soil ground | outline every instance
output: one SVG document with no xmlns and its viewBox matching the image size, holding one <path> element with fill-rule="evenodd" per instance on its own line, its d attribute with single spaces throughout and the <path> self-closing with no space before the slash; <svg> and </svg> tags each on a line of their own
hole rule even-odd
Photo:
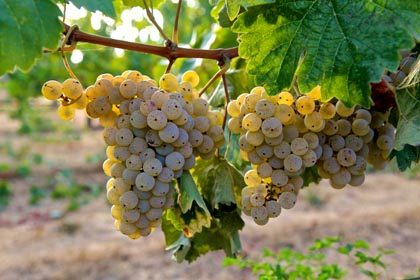
<svg viewBox="0 0 420 280">
<path fill-rule="evenodd" d="M 43 135 L 43 141 L 20 136 L 15 133 L 18 123 L 9 120 L 4 112 L 0 112 L 0 144 L 10 143 L 14 150 L 27 146 L 31 153 L 41 153 L 45 164 L 33 167 L 33 174 L 24 178 L 18 176 L 3 174 L 1 180 L 9 182 L 13 193 L 9 206 L 0 213 L 0 279 L 104 279 L 108 280 L 127 279 L 258 279 L 249 269 L 241 269 L 234 267 L 222 269 L 223 252 L 211 252 L 192 264 L 184 263 L 179 264 L 172 261 L 170 252 L 165 251 L 163 232 L 158 230 L 146 239 L 131 240 L 115 231 L 104 192 L 76 211 L 66 213 L 67 200 L 43 199 L 38 206 L 29 206 L 29 188 L 64 168 L 71 170 L 76 180 L 88 184 L 104 184 L 107 178 L 102 172 L 100 163 L 87 163 L 86 155 L 99 155 L 105 151 L 100 138 L 100 131 L 91 131 L 80 128 L 80 122 L 73 123 L 80 140 L 61 140 L 52 134 Z M 296 207 L 283 213 L 264 227 L 258 226 L 245 217 L 246 225 L 241 234 L 243 249 L 242 254 L 252 258 L 260 256 L 262 248 L 268 248 L 274 251 L 287 247 L 303 251 L 317 239 L 327 236 L 341 236 L 347 243 L 362 239 L 369 242 L 373 248 L 385 247 L 397 252 L 384 258 L 389 267 L 388 275 L 381 275 L 378 279 L 402 279 L 409 274 L 416 274 L 420 264 L 420 178 L 408 180 L 405 175 L 397 173 L 375 173 L 368 175 L 365 184 L 358 188 L 347 187 L 342 190 L 333 190 L 326 182 L 304 189 L 301 193 Z M 350 260 L 337 254 L 329 254 L 327 258 L 349 269 L 348 279 L 364 279 Z M 0 151 L 0 163 L 11 161 L 4 151 Z"/>
</svg>

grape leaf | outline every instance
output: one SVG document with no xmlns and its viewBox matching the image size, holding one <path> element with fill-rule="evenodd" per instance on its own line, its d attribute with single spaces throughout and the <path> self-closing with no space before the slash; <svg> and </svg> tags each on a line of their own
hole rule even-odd
<svg viewBox="0 0 420 280">
<path fill-rule="evenodd" d="M 58 17 L 62 14 L 58 7 L 50 1 L 40 0 L 28 0 L 14 1 L 0 0 L 0 76 L 7 72 L 14 70 L 14 66 L 26 72 L 34 63 L 36 59 L 42 57 L 42 49 L 55 49 L 59 41 L 61 32 L 63 28 Z"/>
<path fill-rule="evenodd" d="M 232 20 L 236 18 L 240 11 L 241 6 L 242 7 L 246 9 L 249 7 L 253 6 L 266 4 L 276 2 L 273 0 L 225 0 L 227 8 L 229 19 Z"/>
<path fill-rule="evenodd" d="M 395 149 L 399 150 L 403 149 L 405 144 L 408 144 L 414 146 L 420 146 L 420 110 L 419 112 L 420 104 L 420 87 L 416 88 L 409 88 L 397 91 L 396 95 L 396 99 L 398 106 L 400 114 L 398 122 L 395 143 Z"/>
<path fill-rule="evenodd" d="M 364 106 L 371 106 L 369 82 L 379 81 L 384 69 L 395 71 L 399 60 L 398 49 L 410 49 L 414 44 L 413 36 L 418 37 L 420 30 L 420 24 L 407 29 L 406 24 L 420 21 L 420 7 L 417 0 L 357 0 L 301 1 L 279 0 L 274 4 L 252 7 L 240 15 L 232 27 L 233 32 L 240 33 L 239 55 L 248 60 L 247 67 L 249 73 L 256 75 L 257 84 L 264 84 L 269 94 L 275 94 L 281 90 L 291 88 L 293 79 L 296 74 L 299 90 L 305 94 L 317 85 L 321 85 L 322 99 L 326 100 L 336 97 L 344 101 L 346 105 L 360 104 Z"/>
<path fill-rule="evenodd" d="M 399 151 L 395 150 L 392 151 L 390 155 L 390 159 L 396 158 L 397 163 L 399 170 L 404 171 L 408 168 L 410 168 L 412 163 L 415 162 L 415 163 L 420 161 L 420 146 L 415 146 L 407 145 L 408 144 L 404 145 L 403 149 Z"/>
<path fill-rule="evenodd" d="M 199 191 L 198 190 L 193 178 L 189 171 L 184 171 L 180 179 L 179 188 L 178 205 L 180 206 L 182 213 L 186 213 L 188 210 L 192 209 L 194 202 L 209 215 L 209 211 Z"/>
<path fill-rule="evenodd" d="M 114 18 L 116 17 L 116 14 L 112 0 L 71 0 L 71 1 L 75 6 L 79 8 L 83 7 L 92 12 L 100 11 L 105 15 Z"/>
</svg>

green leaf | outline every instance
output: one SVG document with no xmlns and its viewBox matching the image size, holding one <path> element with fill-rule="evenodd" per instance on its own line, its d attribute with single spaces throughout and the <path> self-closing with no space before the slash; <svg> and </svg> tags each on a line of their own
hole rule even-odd
<svg viewBox="0 0 420 280">
<path fill-rule="evenodd" d="M 114 18 L 116 17 L 116 14 L 112 0 L 71 0 L 71 1 L 75 6 L 79 8 L 83 7 L 92 12 L 100 11 L 105 15 Z"/>
<path fill-rule="evenodd" d="M 185 213 L 192 208 L 194 202 L 209 215 L 209 212 L 205 203 L 199 191 L 198 190 L 193 178 L 190 172 L 187 171 L 182 174 L 180 181 L 179 188 L 178 205 L 180 206 L 182 213 Z"/>
<path fill-rule="evenodd" d="M 0 0 L 0 76 L 7 72 L 13 71 L 15 67 L 25 71 L 29 70 L 34 63 L 36 59 L 42 57 L 42 49 L 55 49 L 59 41 L 61 31 L 64 29 L 58 17 L 61 13 L 58 7 L 50 1 L 44 0 L 26 0 L 14 1 Z"/>
<path fill-rule="evenodd" d="M 266 4 L 276 2 L 273 0 L 225 0 L 226 2 L 227 9 L 229 18 L 231 20 L 235 19 L 239 13 L 241 8 L 242 7 L 246 9 L 249 7 L 253 6 Z"/>
<path fill-rule="evenodd" d="M 364 106 L 370 106 L 370 82 L 379 81 L 385 69 L 396 70 L 400 58 L 397 51 L 401 49 L 409 49 L 415 44 L 412 36 L 420 32 L 420 25 L 408 28 L 404 25 L 410 21 L 416 22 L 420 21 L 420 7 L 417 0 L 397 0 L 393 1 L 379 0 L 346 0 L 302 1 L 280 0 L 273 4 L 249 8 L 247 12 L 240 15 L 232 28 L 234 32 L 240 33 L 239 55 L 248 60 L 247 67 L 249 73 L 255 74 L 257 83 L 264 84 L 269 94 L 275 94 L 281 90 L 291 88 L 295 74 L 299 89 L 302 93 L 306 93 L 316 86 L 321 85 L 322 99 L 327 100 L 336 97 L 344 101 L 346 105 L 360 104 Z M 409 20 L 404 19 L 409 16 L 413 18 Z M 405 17 L 395 20 L 397 16 Z"/>
<path fill-rule="evenodd" d="M 396 150 L 392 150 L 391 154 L 390 155 L 390 159 L 396 158 L 399 170 L 404 171 L 408 168 L 410 168 L 413 162 L 416 163 L 420 161 L 420 146 L 412 146 L 407 144 L 406 143 L 401 151 Z"/>
<path fill-rule="evenodd" d="M 415 89 L 410 89 L 410 88 L 398 91 L 396 92 L 396 98 L 400 113 L 397 129 L 395 141 L 395 146 L 394 144 L 396 150 L 402 150 L 406 144 L 413 146 L 420 146 L 420 113 L 419 109 L 420 105 L 420 87 L 416 87 Z"/>
<path fill-rule="evenodd" d="M 353 245 L 354 245 L 354 248 L 361 248 L 368 249 L 370 248 L 369 244 L 365 241 L 361 240 L 356 240 Z"/>
</svg>

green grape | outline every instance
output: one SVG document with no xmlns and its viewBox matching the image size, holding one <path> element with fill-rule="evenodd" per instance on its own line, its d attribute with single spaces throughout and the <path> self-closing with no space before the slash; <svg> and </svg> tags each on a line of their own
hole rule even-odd
<svg viewBox="0 0 420 280">
<path fill-rule="evenodd" d="M 232 100 L 228 103 L 227 110 L 228 114 L 232 117 L 238 117 L 240 114 L 240 108 L 239 104 L 237 100 Z"/>
<path fill-rule="evenodd" d="M 166 197 L 164 196 L 152 196 L 149 200 L 151 207 L 156 208 L 162 208 L 164 205 L 166 201 Z"/>
<path fill-rule="evenodd" d="M 265 119 L 273 116 L 274 112 L 274 104 L 269 100 L 265 99 L 261 99 L 256 103 L 255 108 L 256 113 L 261 119 Z"/>
<path fill-rule="evenodd" d="M 127 128 L 122 128 L 117 131 L 115 136 L 116 144 L 120 146 L 129 146 L 131 143 L 134 137 L 134 136 L 131 130 Z"/>
<path fill-rule="evenodd" d="M 345 168 L 340 168 L 340 170 L 332 175 L 331 178 L 332 183 L 333 181 L 333 187 L 336 186 L 343 186 L 343 187 L 349 183 L 351 179 L 351 175 L 349 171 Z"/>
<path fill-rule="evenodd" d="M 164 183 L 170 183 L 174 177 L 174 173 L 173 170 L 167 167 L 163 167 L 161 172 L 158 176 L 157 179 L 160 181 Z"/>
<path fill-rule="evenodd" d="M 332 157 L 334 152 L 331 147 L 331 146 L 327 144 L 323 144 L 322 147 L 322 154 L 320 158 L 322 160 L 326 160 Z"/>
<path fill-rule="evenodd" d="M 345 140 L 342 136 L 338 135 L 333 135 L 333 136 L 329 138 L 329 142 L 328 143 L 331 147 L 333 151 L 337 152 L 343 148 L 345 147 Z"/>
<path fill-rule="evenodd" d="M 257 149 L 255 149 L 258 155 L 262 158 L 268 159 L 269 158 L 273 156 L 273 147 L 270 146 L 266 144 L 264 144 L 262 145 L 255 148 Z"/>
<path fill-rule="evenodd" d="M 351 178 L 349 182 L 349 186 L 350 185 L 355 187 L 360 186 L 364 183 L 365 179 L 365 175 L 363 173 L 359 175 L 353 175 L 352 173 Z"/>
<path fill-rule="evenodd" d="M 257 154 L 255 150 L 252 151 L 247 154 L 247 161 L 248 161 L 252 164 L 261 164 L 263 161 L 263 159 Z"/>
<path fill-rule="evenodd" d="M 168 122 L 164 128 L 158 132 L 159 137 L 163 142 L 168 143 L 172 143 L 176 141 L 178 139 L 179 135 L 179 130 L 177 126 L 173 123 L 172 122 Z"/>
<path fill-rule="evenodd" d="M 122 214 L 122 220 L 127 223 L 136 223 L 140 216 L 140 212 L 136 209 L 123 209 Z"/>
<path fill-rule="evenodd" d="M 370 127 L 369 126 L 369 122 L 364 119 L 354 119 L 352 123 L 352 130 L 354 134 L 358 136 L 363 136 L 370 132 L 369 131 Z"/>
<path fill-rule="evenodd" d="M 147 143 L 144 138 L 136 137 L 135 137 L 129 146 L 129 151 L 131 154 L 138 155 L 142 152 L 146 150 L 148 148 Z"/>
<path fill-rule="evenodd" d="M 260 178 L 267 178 L 271 176 L 273 170 L 272 169 L 271 165 L 267 162 L 262 162 L 257 168 L 257 173 Z"/>
<path fill-rule="evenodd" d="M 288 177 L 286 173 L 282 170 L 280 169 L 276 169 L 278 170 L 273 170 L 272 173 L 271 177 L 272 183 L 273 184 L 276 186 L 283 186 L 287 184 L 288 182 Z"/>
<path fill-rule="evenodd" d="M 297 111 L 302 115 L 308 115 L 314 112 L 315 106 L 315 102 L 313 98 L 309 96 L 301 96 L 295 101 Z"/>
<path fill-rule="evenodd" d="M 155 178 L 147 173 L 142 172 L 138 174 L 135 180 L 135 184 L 137 188 L 141 191 L 146 192 L 152 190 L 155 184 Z"/>
<path fill-rule="evenodd" d="M 112 105 L 109 101 L 108 97 L 104 96 L 100 96 L 94 100 L 93 103 L 93 107 L 96 112 L 100 115 L 104 115 L 108 113 L 112 110 Z"/>
<path fill-rule="evenodd" d="M 336 113 L 336 109 L 335 105 L 329 102 L 321 104 L 321 105 L 319 109 L 319 113 L 320 113 L 323 119 L 330 119 L 334 118 L 334 117 Z"/>
<path fill-rule="evenodd" d="M 323 130 L 321 131 L 326 135 L 331 136 L 337 134 L 338 130 L 338 126 L 336 122 L 336 121 L 330 119 L 325 122 L 325 126 Z"/>
<path fill-rule="evenodd" d="M 297 198 L 296 194 L 295 194 L 291 192 L 284 192 L 279 195 L 278 203 L 280 204 L 281 208 L 288 209 L 289 209 L 293 208 L 296 203 Z"/>
<path fill-rule="evenodd" d="M 325 125 L 325 121 L 322 117 L 320 113 L 316 111 L 313 112 L 308 114 L 307 113 L 304 119 L 304 123 L 306 127 L 310 130 L 314 132 L 319 132 L 324 129 Z"/>
<path fill-rule="evenodd" d="M 160 130 L 164 128 L 167 124 L 168 123 L 166 115 L 160 110 L 154 110 L 149 113 L 147 117 L 147 123 L 149 127 L 155 130 Z"/>
<path fill-rule="evenodd" d="M 208 153 L 212 151 L 214 147 L 214 141 L 207 135 L 203 135 L 203 142 L 197 148 L 197 150 L 201 153 Z"/>
<path fill-rule="evenodd" d="M 165 159 L 165 164 L 166 166 L 174 171 L 181 170 L 183 167 L 185 160 L 181 153 L 177 152 L 171 152 Z"/>
<path fill-rule="evenodd" d="M 161 138 L 159 135 L 159 131 L 153 130 L 154 129 L 149 129 L 146 134 L 145 137 L 145 139 L 148 145 L 152 147 L 158 147 L 162 145 L 163 143 L 162 139 Z"/>
<path fill-rule="evenodd" d="M 204 133 L 208 131 L 210 127 L 210 123 L 209 119 L 205 116 L 197 116 L 194 120 L 194 128 L 202 133 Z"/>
<path fill-rule="evenodd" d="M 290 145 L 292 153 L 296 155 L 301 156 L 308 152 L 309 147 L 307 141 L 303 138 L 300 137 L 293 139 Z"/>
<path fill-rule="evenodd" d="M 333 174 L 337 173 L 340 169 L 340 165 L 336 158 L 337 157 L 331 157 L 325 160 L 324 159 L 322 166 L 325 171 L 331 174 Z"/>
<path fill-rule="evenodd" d="M 261 100 L 261 96 L 257 94 L 249 94 L 245 97 L 244 101 L 245 109 L 246 107 L 249 111 L 250 112 L 254 112 L 256 107 L 256 105 L 259 100 Z"/>
<path fill-rule="evenodd" d="M 363 119 L 367 121 L 369 123 L 371 123 L 372 119 L 372 115 L 371 114 L 368 110 L 362 109 L 358 109 L 355 113 L 355 118 L 358 119 Z"/>
<path fill-rule="evenodd" d="M 260 117 L 255 113 L 249 113 L 245 115 L 242 121 L 242 127 L 243 127 L 249 131 L 254 132 L 259 131 L 260 127 L 261 127 L 262 121 Z"/>
<path fill-rule="evenodd" d="M 336 104 L 336 112 L 339 116 L 343 117 L 347 117 L 351 116 L 354 112 L 355 107 L 348 108 L 340 99 Z"/>
<path fill-rule="evenodd" d="M 58 115 L 60 119 L 68 121 L 68 120 L 72 120 L 75 116 L 75 109 L 69 106 L 60 105 L 57 110 L 57 115 Z"/>
<path fill-rule="evenodd" d="M 200 98 L 192 100 L 192 103 L 194 115 L 199 116 L 205 116 L 207 113 L 209 109 L 209 105 L 207 101 L 201 98 Z"/>
<path fill-rule="evenodd" d="M 236 118 L 230 118 L 228 122 L 228 127 L 232 134 L 238 134 L 242 133 L 242 119 Z"/>
<path fill-rule="evenodd" d="M 142 167 L 142 163 L 138 155 L 133 154 L 128 158 L 127 158 L 126 162 L 126 166 L 128 169 L 140 171 Z"/>
<path fill-rule="evenodd" d="M 253 132 L 249 131 L 247 131 L 245 135 L 246 141 L 250 144 L 254 146 L 259 146 L 263 144 L 265 140 L 265 138 L 264 134 L 260 131 Z"/>
<path fill-rule="evenodd" d="M 348 148 L 344 148 L 340 150 L 339 150 L 337 154 L 337 160 L 339 163 L 341 165 L 345 167 L 349 167 L 356 163 L 356 154 L 352 149 Z"/>
<path fill-rule="evenodd" d="M 290 144 L 284 141 L 282 143 L 274 147 L 273 151 L 275 156 L 281 159 L 285 159 L 287 156 L 291 154 L 291 149 Z"/>
<path fill-rule="evenodd" d="M 126 168 L 127 169 L 124 169 L 122 173 L 122 177 L 127 184 L 131 185 L 135 185 L 135 181 L 137 176 L 138 176 L 139 172 L 135 170 L 131 170 Z"/>
<path fill-rule="evenodd" d="M 252 207 L 251 212 L 251 217 L 253 218 L 254 222 L 258 224 L 259 225 L 263 225 L 267 223 L 268 221 L 268 212 L 266 208 L 267 207 L 262 206 L 260 207 Z"/>
<path fill-rule="evenodd" d="M 253 187 L 259 184 L 261 184 L 262 181 L 258 174 L 256 170 L 252 169 L 246 172 L 244 176 L 244 180 L 247 186 L 249 186 Z"/>
<path fill-rule="evenodd" d="M 282 132 L 283 128 L 282 124 L 281 123 L 277 118 L 272 117 L 265 119 L 261 124 L 261 130 L 262 132 L 266 137 L 275 138 L 280 136 Z M 249 129 L 245 126 L 245 128 Z"/>
<path fill-rule="evenodd" d="M 125 171 L 125 165 L 120 162 L 114 162 L 111 167 L 110 170 L 111 176 L 116 178 L 118 177 L 122 177 L 123 173 L 124 169 Z"/>
<path fill-rule="evenodd" d="M 157 159 L 155 158 L 151 158 L 147 160 L 146 160 L 143 165 L 143 169 L 145 173 L 151 176 L 158 176 L 161 172 L 163 167 L 161 162 Z"/>
<path fill-rule="evenodd" d="M 284 92 L 279 93 L 278 99 L 278 103 L 281 104 L 285 104 L 290 106 L 291 105 L 294 103 L 294 98 L 292 94 L 286 91 L 282 91 Z"/>
<path fill-rule="evenodd" d="M 126 209 L 133 209 L 137 206 L 138 200 L 138 198 L 135 192 L 131 191 L 127 191 L 121 195 L 119 199 L 120 205 L 124 207 Z"/>
<path fill-rule="evenodd" d="M 317 154 L 312 150 L 310 150 L 302 156 L 303 166 L 306 167 L 310 167 L 315 165 L 317 161 Z"/>
<path fill-rule="evenodd" d="M 270 200 L 265 203 L 265 206 L 267 210 L 267 214 L 269 218 L 274 218 L 279 216 L 281 212 L 281 207 L 280 203 L 274 200 Z"/>
<path fill-rule="evenodd" d="M 199 82 L 199 76 L 195 71 L 189 70 L 190 71 L 186 71 L 182 76 L 181 80 L 184 82 L 188 82 L 194 88 L 198 86 Z"/>
<path fill-rule="evenodd" d="M 295 112 L 291 106 L 286 104 L 278 104 L 275 106 L 274 117 L 276 118 L 284 125 L 291 125 L 296 120 L 296 116 Z"/>
<path fill-rule="evenodd" d="M 292 172 L 296 172 L 300 170 L 302 166 L 303 163 L 301 157 L 298 156 L 293 154 L 289 154 L 284 160 L 284 166 L 286 170 Z"/>
<path fill-rule="evenodd" d="M 271 146 L 275 146 L 281 144 L 283 141 L 283 136 L 281 133 L 279 136 L 275 137 L 274 138 L 265 136 L 265 143 Z"/>
<path fill-rule="evenodd" d="M 148 160 L 149 159 L 154 158 L 156 157 L 156 153 L 155 153 L 154 149 L 148 148 L 146 150 L 142 151 L 139 155 L 140 158 L 142 162 L 144 162 Z"/>
<path fill-rule="evenodd" d="M 50 81 L 45 82 L 42 87 L 42 94 L 46 99 L 51 100 L 56 100 L 60 98 L 62 94 L 62 84 L 59 82 L 54 80 L 50 80 Z"/>
<path fill-rule="evenodd" d="M 159 180 L 155 180 L 155 185 L 152 190 L 152 192 L 154 196 L 165 196 L 169 191 L 170 187 L 169 183 L 166 183 Z"/>
<path fill-rule="evenodd" d="M 83 88 L 79 81 L 71 78 L 66 80 L 62 83 L 62 91 L 66 97 L 70 98 L 71 99 L 75 99 L 79 98 L 82 94 L 83 92 Z"/>
<path fill-rule="evenodd" d="M 168 120 L 174 120 L 181 116 L 183 110 L 182 106 L 177 100 L 173 99 L 169 99 L 164 102 L 161 109 L 165 114 Z"/>
<path fill-rule="evenodd" d="M 127 222 L 122 221 L 119 226 L 119 231 L 125 235 L 131 235 L 136 233 L 137 229 L 138 228 L 134 225 L 130 223 L 125 223 Z"/>
<path fill-rule="evenodd" d="M 194 129 L 189 132 L 189 140 L 193 147 L 195 148 L 201 145 L 203 141 L 203 134 L 199 131 L 195 129 Z"/>
<path fill-rule="evenodd" d="M 169 92 L 173 92 L 177 90 L 178 86 L 178 81 L 176 76 L 170 73 L 163 74 L 159 81 L 159 87 Z"/>
<path fill-rule="evenodd" d="M 140 106 L 140 111 L 143 115 L 148 116 L 149 116 L 150 113 L 158 110 L 156 103 L 150 100 L 145 100 L 147 101 L 142 102 Z M 121 107 L 120 105 L 120 109 L 121 111 Z"/>
<path fill-rule="evenodd" d="M 124 98 L 129 99 L 133 98 L 137 93 L 137 84 L 135 81 L 128 79 L 121 83 L 119 87 L 120 93 Z"/>
<path fill-rule="evenodd" d="M 381 135 L 377 138 L 376 143 L 379 149 L 384 150 L 389 150 L 393 148 L 394 140 L 388 135 L 385 134 Z"/>
<path fill-rule="evenodd" d="M 363 139 L 353 134 L 351 134 L 345 137 L 345 147 L 348 148 L 352 149 L 355 152 L 357 152 L 361 150 L 364 144 Z"/>
<path fill-rule="evenodd" d="M 147 219 L 150 221 L 156 221 L 162 217 L 163 212 L 161 208 L 151 208 L 146 214 Z"/>
<path fill-rule="evenodd" d="M 265 203 L 265 196 L 261 193 L 257 193 L 259 192 L 255 193 L 250 196 L 250 200 L 251 206 L 256 207 L 262 207 Z"/>
<path fill-rule="evenodd" d="M 299 137 L 299 131 L 297 127 L 293 125 L 288 125 L 290 126 L 284 126 L 282 130 L 283 135 L 284 139 L 283 140 L 290 143 L 291 142 L 296 138 Z"/>
</svg>

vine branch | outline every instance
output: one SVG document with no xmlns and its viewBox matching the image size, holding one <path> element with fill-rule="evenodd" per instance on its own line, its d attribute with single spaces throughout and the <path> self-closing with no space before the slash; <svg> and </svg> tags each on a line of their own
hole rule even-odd
<svg viewBox="0 0 420 280">
<path fill-rule="evenodd" d="M 179 58 L 194 58 L 211 59 L 219 61 L 224 61 L 226 57 L 230 59 L 233 58 L 238 57 L 238 47 L 222 49 L 201 49 L 183 48 L 175 46 L 156 46 L 119 40 L 87 33 L 77 29 L 72 32 L 70 39 L 76 42 L 82 42 L 89 43 L 128 50 L 156 55 L 172 60 Z M 71 27 L 64 23 L 65 30 L 63 33 L 65 36 Z"/>
</svg>

